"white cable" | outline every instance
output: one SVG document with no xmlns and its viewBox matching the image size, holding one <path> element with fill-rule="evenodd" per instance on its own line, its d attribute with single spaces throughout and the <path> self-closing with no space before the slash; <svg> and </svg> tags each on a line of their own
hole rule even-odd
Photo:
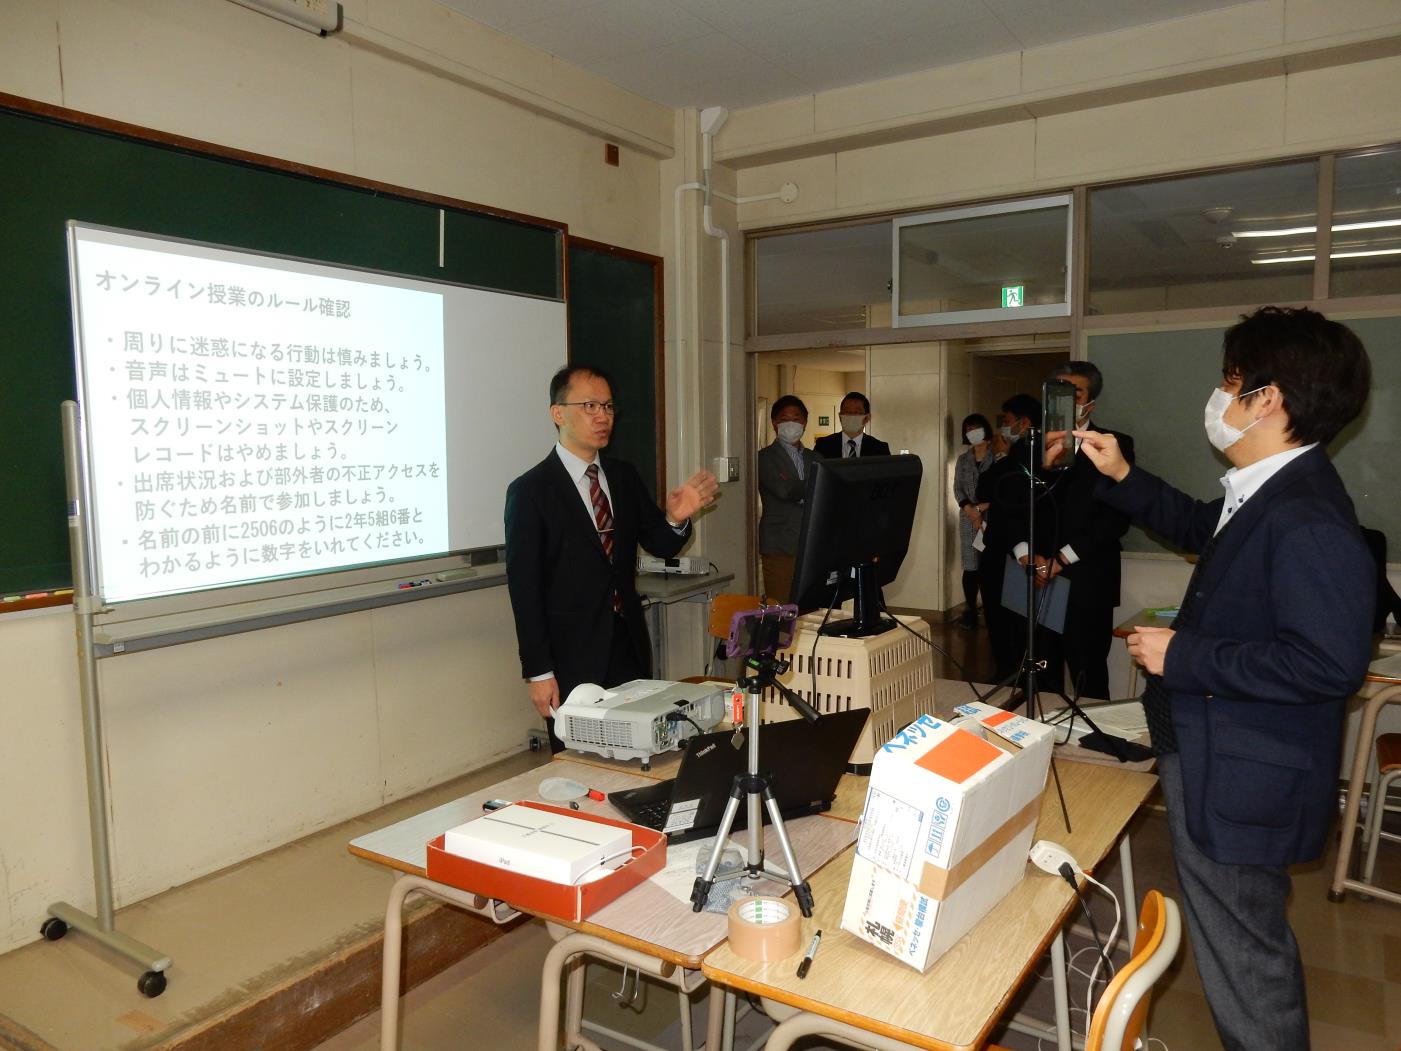
<svg viewBox="0 0 1401 1051">
<path fill-rule="evenodd" d="M 1091 884 L 1099 888 L 1113 900 L 1115 908 L 1115 920 L 1107 940 L 1105 949 L 1100 953 L 1090 977 L 1086 997 L 1087 1027 L 1092 1016 L 1091 1010 L 1095 985 L 1101 964 L 1108 960 L 1108 955 L 1116 943 L 1122 916 L 1119 900 L 1115 894 L 1107 887 L 1083 871 L 1081 875 Z M 1110 979 L 1113 974 L 1113 965 L 1111 961 L 1110 966 Z"/>
</svg>

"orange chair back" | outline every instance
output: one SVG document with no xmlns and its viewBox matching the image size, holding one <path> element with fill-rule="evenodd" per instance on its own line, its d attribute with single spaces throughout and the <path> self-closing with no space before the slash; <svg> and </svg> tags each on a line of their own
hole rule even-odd
<svg viewBox="0 0 1401 1051">
<path fill-rule="evenodd" d="M 1167 930 L 1167 917 L 1164 897 L 1160 891 L 1150 889 L 1145 896 L 1139 919 L 1139 927 L 1130 960 L 1119 970 L 1105 988 L 1095 1011 L 1086 1041 L 1086 1051 L 1131 1051 L 1144 1026 L 1152 993 L 1151 989 L 1145 992 L 1134 1009 L 1124 1032 L 1124 1038 L 1120 1047 L 1111 1049 L 1102 1047 L 1110 1011 L 1121 990 L 1133 974 L 1143 966 L 1161 946 Z"/>
</svg>

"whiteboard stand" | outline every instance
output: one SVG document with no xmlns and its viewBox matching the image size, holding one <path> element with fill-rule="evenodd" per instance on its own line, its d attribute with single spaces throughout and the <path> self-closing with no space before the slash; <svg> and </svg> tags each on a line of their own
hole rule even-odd
<svg viewBox="0 0 1401 1051">
<path fill-rule="evenodd" d="M 108 818 L 108 805 L 103 760 L 105 754 L 93 634 L 93 615 L 99 604 L 91 589 L 91 557 L 88 491 L 78 405 L 69 399 L 61 405 L 70 547 L 73 576 L 73 605 L 77 638 L 77 651 L 96 907 L 95 917 L 64 901 L 51 904 L 40 932 L 50 941 L 61 939 L 70 928 L 78 930 L 145 968 L 136 985 L 145 997 L 159 996 L 166 988 L 165 972 L 173 964 L 169 956 L 115 929 Z"/>
</svg>

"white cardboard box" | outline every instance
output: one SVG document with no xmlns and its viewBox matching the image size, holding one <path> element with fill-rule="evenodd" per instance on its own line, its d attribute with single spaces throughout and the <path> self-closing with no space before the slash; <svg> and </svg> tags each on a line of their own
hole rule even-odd
<svg viewBox="0 0 1401 1051">
<path fill-rule="evenodd" d="M 876 752 L 840 926 L 923 972 L 967 932 L 1022 878 L 1040 809 L 1052 747 L 1053 729 L 1035 721 L 976 702 L 959 707 L 954 722 L 923 715 Z"/>
<path fill-rule="evenodd" d="M 566 885 L 576 884 L 585 874 L 609 861 L 616 867 L 633 846 L 631 830 L 513 804 L 446 831 L 443 848 L 448 852 L 467 859 L 528 876 Z"/>
</svg>

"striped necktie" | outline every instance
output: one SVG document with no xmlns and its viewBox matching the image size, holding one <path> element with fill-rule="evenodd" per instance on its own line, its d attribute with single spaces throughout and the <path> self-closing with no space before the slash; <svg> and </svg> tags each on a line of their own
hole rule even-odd
<svg viewBox="0 0 1401 1051">
<path fill-rule="evenodd" d="M 848 439 L 847 446 L 846 458 L 856 458 L 857 454 L 856 444 L 854 439 Z"/>
<path fill-rule="evenodd" d="M 585 472 L 589 480 L 590 490 L 590 500 L 594 513 L 596 528 L 605 554 L 611 561 L 613 553 L 613 517 L 607 494 L 603 490 L 599 480 L 599 468 L 597 464 L 589 464 Z"/>
</svg>

